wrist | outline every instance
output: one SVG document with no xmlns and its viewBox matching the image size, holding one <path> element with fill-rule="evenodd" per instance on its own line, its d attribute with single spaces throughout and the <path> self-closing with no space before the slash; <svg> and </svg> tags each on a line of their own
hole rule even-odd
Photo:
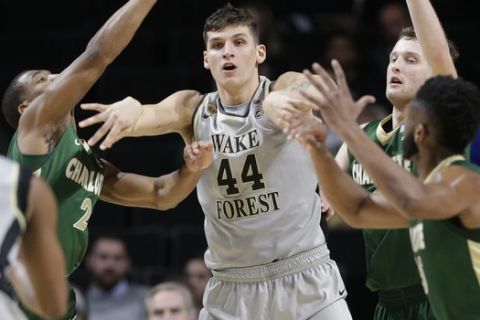
<svg viewBox="0 0 480 320">
<path fill-rule="evenodd" d="M 364 131 L 359 127 L 357 123 L 353 122 L 351 123 L 335 129 L 338 134 L 344 141 L 347 145 L 351 143 L 353 138 L 354 140 L 359 134 Z"/>
</svg>

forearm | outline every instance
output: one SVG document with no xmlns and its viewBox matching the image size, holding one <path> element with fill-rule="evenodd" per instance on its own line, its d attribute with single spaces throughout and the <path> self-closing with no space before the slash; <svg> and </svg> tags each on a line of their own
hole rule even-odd
<svg viewBox="0 0 480 320">
<path fill-rule="evenodd" d="M 157 185 L 161 186 L 157 194 L 157 206 L 160 208 L 172 208 L 176 206 L 188 196 L 195 188 L 203 172 L 203 170 L 192 172 L 185 165 L 178 170 L 167 175 L 162 176 L 157 179 Z"/>
<path fill-rule="evenodd" d="M 182 90 L 174 93 L 156 104 L 147 104 L 142 106 L 137 102 L 141 109 L 141 113 L 131 131 L 128 135 L 131 136 L 157 135 L 175 132 L 179 133 L 185 138 L 192 127 L 192 118 L 194 112 L 200 103 L 203 97 L 198 91 L 192 90 Z"/>
<path fill-rule="evenodd" d="M 359 218 L 358 214 L 362 205 L 369 196 L 368 192 L 354 182 L 348 174 L 343 171 L 337 164 L 335 160 L 329 152 L 323 148 L 311 148 L 309 151 L 312 158 L 322 194 L 326 197 L 331 206 L 345 219 L 348 224 L 356 227 L 360 226 Z"/>
<path fill-rule="evenodd" d="M 185 167 L 171 173 L 155 178 L 130 173 L 118 172 L 105 178 L 104 184 L 101 195 L 102 200 L 123 206 L 148 208 L 162 210 L 167 210 L 173 208 L 190 194 L 195 187 L 201 175 L 201 172 L 191 172 Z"/>
<path fill-rule="evenodd" d="M 180 115 L 172 110 L 155 105 L 143 105 L 141 108 L 141 113 L 131 133 L 128 135 L 133 137 L 146 136 L 151 136 L 164 134 L 171 133 L 176 131 L 177 124 L 182 120 Z"/>
<path fill-rule="evenodd" d="M 456 72 L 454 64 L 450 54 L 446 36 L 436 13 L 429 0 L 407 0 L 407 4 L 415 31 L 418 40 L 426 57 L 426 58 L 433 70 L 433 75 L 444 74 L 451 75 L 456 77 Z"/>
<path fill-rule="evenodd" d="M 388 228 L 406 228 L 409 224 L 409 220 L 400 215 L 381 195 L 371 194 L 354 182 L 352 178 L 336 164 L 336 162 L 327 150 L 322 150 L 309 150 L 315 165 L 315 169 L 320 182 L 320 189 L 322 193 L 327 199 L 336 212 L 344 219 L 347 224 L 357 228 L 383 229 Z"/>
<path fill-rule="evenodd" d="M 414 202 L 424 193 L 423 186 L 420 181 L 393 161 L 357 126 L 346 126 L 339 133 L 354 155 L 373 180 L 377 188 L 392 205 L 403 214 L 408 214 Z"/>
<path fill-rule="evenodd" d="M 156 0 L 130 0 L 110 18 L 90 41 L 87 47 L 87 52 L 91 52 L 95 55 L 103 59 L 107 65 L 113 61 L 128 44 L 146 16 L 156 2 Z"/>
</svg>

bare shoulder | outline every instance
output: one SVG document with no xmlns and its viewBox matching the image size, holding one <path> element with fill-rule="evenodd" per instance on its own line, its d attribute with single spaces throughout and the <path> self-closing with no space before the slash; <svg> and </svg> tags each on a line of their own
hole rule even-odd
<svg viewBox="0 0 480 320">
<path fill-rule="evenodd" d="M 436 174 L 432 177 L 431 182 L 450 186 L 452 188 L 459 190 L 460 192 L 474 190 L 476 194 L 480 189 L 480 174 L 466 167 L 461 166 L 457 165 L 452 165 L 441 170 Z"/>
<path fill-rule="evenodd" d="M 292 71 L 288 71 L 279 76 L 277 80 L 275 81 L 271 91 L 286 90 L 298 90 L 299 88 L 306 87 L 310 84 L 307 78 L 301 73 Z"/>
<path fill-rule="evenodd" d="M 192 116 L 194 111 L 201 102 L 203 97 L 201 93 L 195 90 L 179 90 L 168 97 L 163 101 L 169 101 L 169 103 L 173 104 L 174 108 L 176 109 L 181 113 L 183 113 L 190 117 Z"/>
</svg>

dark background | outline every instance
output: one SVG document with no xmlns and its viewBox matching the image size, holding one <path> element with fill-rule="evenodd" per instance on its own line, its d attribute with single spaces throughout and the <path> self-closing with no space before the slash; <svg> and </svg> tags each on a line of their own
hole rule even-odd
<svg viewBox="0 0 480 320">
<path fill-rule="evenodd" d="M 225 1 L 176 0 L 158 2 L 128 47 L 109 68 L 85 98 L 84 102 L 97 102 L 110 103 L 130 95 L 145 103 L 155 103 L 176 90 L 188 88 L 204 92 L 212 90 L 213 85 L 209 72 L 203 69 L 202 58 L 203 44 L 201 32 L 205 18 Z M 55 73 L 61 71 L 83 51 L 89 40 L 114 11 L 124 4 L 123 0 L 44 1 L 0 0 L 0 88 L 2 93 L 16 74 L 27 69 L 48 69 Z M 383 85 L 385 75 L 383 67 L 375 61 L 374 51 L 382 44 L 381 28 L 377 22 L 377 13 L 387 1 L 349 1 L 345 0 L 325 1 L 300 0 L 294 1 L 263 1 L 274 15 L 273 28 L 281 47 L 280 53 L 274 53 L 268 74 L 275 76 L 289 70 L 301 71 L 315 61 L 324 59 L 327 39 L 340 29 L 354 36 L 360 58 L 356 71 L 357 94 L 371 93 L 373 87 L 364 84 L 376 81 Z M 135 280 L 152 284 L 180 273 L 187 257 L 201 253 L 206 248 L 203 233 L 203 214 L 196 200 L 197 195 L 193 194 L 176 208 L 165 212 L 133 208 L 125 208 L 99 202 L 89 223 L 91 233 L 95 234 L 114 229 L 127 238 L 135 265 L 132 276 Z M 156 176 L 173 171 L 182 164 L 183 143 L 177 134 L 160 137 L 126 139 L 116 144 L 113 149 L 99 154 L 126 171 Z M 349 291 L 349 304 L 355 319 L 370 319 L 376 298 L 364 288 L 364 254 L 361 232 L 348 229 L 337 229 L 328 231 L 330 248 L 341 269 Z M 477 41 L 480 29 L 472 7 L 474 1 L 461 0 L 453 1 L 432 1 L 448 35 L 457 45 L 462 56 L 458 62 L 459 75 L 480 84 L 480 65 L 478 61 Z M 0 115 L 0 153 L 6 153 L 13 131 Z M 73 277 L 80 286 L 85 286 L 86 275 L 81 267 Z M 81 138 L 88 138 L 94 129 L 79 130 Z M 77 120 L 84 118 L 89 114 L 78 109 L 76 113 Z M 380 68 L 382 75 L 373 81 L 375 70 Z M 243 1 L 230 1 L 235 5 L 242 5 Z M 382 89 L 375 92 L 381 99 Z M 267 62 L 269 54 L 267 45 Z"/>
</svg>

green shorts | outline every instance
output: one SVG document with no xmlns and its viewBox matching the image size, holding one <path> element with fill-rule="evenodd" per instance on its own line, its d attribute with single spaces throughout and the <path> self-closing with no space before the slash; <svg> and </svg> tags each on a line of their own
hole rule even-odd
<svg viewBox="0 0 480 320">
<path fill-rule="evenodd" d="M 374 320 L 435 320 L 435 317 L 421 285 L 412 286 L 400 289 L 388 290 L 382 290 L 378 292 L 379 300 L 375 310 Z"/>
</svg>

